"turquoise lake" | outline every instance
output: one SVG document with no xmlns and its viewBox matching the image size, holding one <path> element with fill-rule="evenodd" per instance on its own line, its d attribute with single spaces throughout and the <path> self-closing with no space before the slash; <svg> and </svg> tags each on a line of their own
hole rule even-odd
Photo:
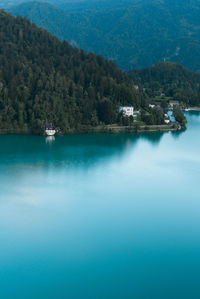
<svg viewBox="0 0 200 299">
<path fill-rule="evenodd" d="M 52 139 L 36 136 L 0 136 L 0 299 L 30 299 L 34 298 L 77 299 L 114 299 L 139 298 L 143 299 L 200 298 L 200 112 L 186 113 L 188 121 L 188 129 L 182 132 L 109 135 L 103 134 L 69 135 Z"/>
</svg>

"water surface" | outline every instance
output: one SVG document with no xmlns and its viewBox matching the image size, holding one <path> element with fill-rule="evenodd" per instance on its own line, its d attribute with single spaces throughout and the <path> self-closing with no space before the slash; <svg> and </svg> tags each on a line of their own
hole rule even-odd
<svg viewBox="0 0 200 299">
<path fill-rule="evenodd" d="M 126 134 L 116 135 L 97 134 L 56 137 L 54 141 L 44 137 L 32 136 L 0 136 L 0 298 L 7 299 L 58 298 L 90 298 L 94 299 L 127 298 L 200 298 L 199 278 L 200 260 L 200 148 L 200 113 L 191 112 L 187 114 L 188 122 L 188 131 L 173 133 L 152 133 L 137 135 Z"/>
</svg>

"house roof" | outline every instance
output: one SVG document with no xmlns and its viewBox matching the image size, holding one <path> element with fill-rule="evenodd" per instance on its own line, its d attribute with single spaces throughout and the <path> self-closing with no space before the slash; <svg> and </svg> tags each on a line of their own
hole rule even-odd
<svg viewBox="0 0 200 299">
<path fill-rule="evenodd" d="M 170 103 L 173 104 L 179 104 L 179 101 L 171 100 Z"/>
</svg>

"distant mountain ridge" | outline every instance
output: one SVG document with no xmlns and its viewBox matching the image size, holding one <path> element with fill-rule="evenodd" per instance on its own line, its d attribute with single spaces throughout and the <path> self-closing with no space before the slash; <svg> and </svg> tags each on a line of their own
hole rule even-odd
<svg viewBox="0 0 200 299">
<path fill-rule="evenodd" d="M 20 15 L 25 16 L 33 22 L 54 34 L 59 38 L 68 40 L 71 44 L 90 52 L 91 51 L 113 60 L 119 64 L 120 68 L 128 70 L 136 68 L 143 68 L 161 61 L 174 61 L 182 64 L 186 67 L 197 72 L 200 71 L 200 1 L 191 0 L 175 1 L 168 0 L 164 1 L 153 0 L 151 1 L 131 1 L 123 2 L 123 5 L 118 2 L 115 7 L 112 4 L 107 10 L 100 7 L 95 10 L 72 11 L 68 10 L 65 11 L 57 7 L 45 3 L 31 2 L 14 7 L 9 10 L 13 15 Z"/>
<path fill-rule="evenodd" d="M 109 0 L 111 1 L 103 0 L 47 0 L 49 1 L 44 0 L 40 0 L 40 2 L 47 2 L 49 3 L 68 10 L 76 10 L 80 11 L 87 10 L 91 10 L 104 9 L 116 7 L 122 7 L 127 6 L 140 1 L 149 1 L 147 0 Z M 33 0 L 0 0 L 0 8 L 8 8 L 19 5 L 24 3 L 33 2 Z"/>
</svg>

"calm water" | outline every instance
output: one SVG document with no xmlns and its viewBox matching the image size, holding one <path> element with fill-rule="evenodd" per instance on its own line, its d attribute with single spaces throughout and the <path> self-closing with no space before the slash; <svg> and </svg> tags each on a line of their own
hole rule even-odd
<svg viewBox="0 0 200 299">
<path fill-rule="evenodd" d="M 200 113 L 188 113 L 188 131 L 180 133 L 153 133 L 138 135 L 80 135 L 57 137 L 53 142 L 44 137 L 30 136 L 0 136 L 0 299 L 63 298 L 93 299 L 144 298 L 151 299 L 164 298 L 200 298 Z"/>
</svg>

